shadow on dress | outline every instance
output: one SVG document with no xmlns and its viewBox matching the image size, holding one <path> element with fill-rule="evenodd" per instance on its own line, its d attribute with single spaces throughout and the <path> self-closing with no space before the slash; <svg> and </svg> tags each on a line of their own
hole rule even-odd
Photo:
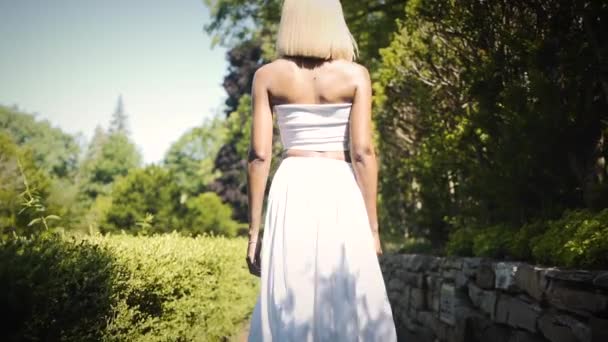
<svg viewBox="0 0 608 342">
<path fill-rule="evenodd" d="M 366 274 L 358 274 L 349 269 L 344 245 L 341 245 L 340 258 L 336 266 L 328 275 L 316 275 L 316 288 L 309 289 L 314 293 L 315 303 L 312 316 L 299 322 L 296 319 L 296 300 L 297 295 L 293 288 L 286 288 L 286 298 L 269 310 L 269 318 L 274 325 L 270 328 L 273 341 L 299 341 L 330 342 L 345 341 L 388 342 L 396 341 L 394 322 L 382 277 L 370 273 L 365 280 Z M 250 337 L 249 341 L 263 341 L 259 335 Z M 253 319 L 251 324 L 261 324 L 260 320 Z M 357 289 L 372 289 L 373 291 L 361 291 L 357 294 Z M 366 280 L 372 284 L 363 284 Z M 315 266 L 309 265 L 308 270 Z M 256 309 L 260 308 L 258 303 Z"/>
</svg>

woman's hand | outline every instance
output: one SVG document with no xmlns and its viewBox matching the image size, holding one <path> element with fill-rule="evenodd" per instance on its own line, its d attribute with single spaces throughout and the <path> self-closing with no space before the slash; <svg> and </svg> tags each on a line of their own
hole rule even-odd
<svg viewBox="0 0 608 342">
<path fill-rule="evenodd" d="M 253 276 L 261 277 L 261 244 L 261 239 L 255 238 L 254 240 L 253 238 L 249 240 L 246 259 L 248 266 L 250 274 L 255 275 Z"/>
<path fill-rule="evenodd" d="M 379 256 L 383 254 L 383 253 L 380 240 L 379 233 L 377 230 L 372 230 L 372 235 L 374 239 L 374 244 L 376 251 L 377 256 Z"/>
</svg>

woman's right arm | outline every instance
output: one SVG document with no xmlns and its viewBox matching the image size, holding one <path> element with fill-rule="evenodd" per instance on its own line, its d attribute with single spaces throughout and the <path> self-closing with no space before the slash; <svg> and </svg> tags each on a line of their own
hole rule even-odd
<svg viewBox="0 0 608 342">
<path fill-rule="evenodd" d="M 370 227 L 375 240 L 377 255 L 382 254 L 379 237 L 379 231 L 377 213 L 377 197 L 378 167 L 373 143 L 371 114 L 372 110 L 372 94 L 371 81 L 368 70 L 365 67 L 357 65 L 358 70 L 355 77 L 356 87 L 355 94 L 351 111 L 350 124 L 350 148 L 351 158 L 357 182 L 361 190 L 364 200 L 369 220 Z"/>
<path fill-rule="evenodd" d="M 257 253 L 259 253 L 258 243 L 260 227 L 262 218 L 262 209 L 266 185 L 269 174 L 272 152 L 273 120 L 268 91 L 269 76 L 267 68 L 263 66 L 254 73 L 251 95 L 252 105 L 251 139 L 248 153 L 247 174 L 248 204 L 249 230 L 248 234 L 249 238 L 247 257 L 251 273 L 259 276 L 261 272 L 259 268 L 261 265 Z"/>
</svg>

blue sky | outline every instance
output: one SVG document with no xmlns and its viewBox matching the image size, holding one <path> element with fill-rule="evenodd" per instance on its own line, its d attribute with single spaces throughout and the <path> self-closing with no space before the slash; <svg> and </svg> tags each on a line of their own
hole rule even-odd
<svg viewBox="0 0 608 342">
<path fill-rule="evenodd" d="M 145 163 L 159 162 L 169 146 L 183 133 L 221 110 L 226 96 L 221 85 L 227 66 L 224 48 L 217 46 L 211 49 L 211 39 L 202 28 L 209 20 L 209 13 L 201 0 L 0 0 L 0 39 L 2 50 L 0 57 L 0 104 L 18 107 L 25 112 L 34 113 L 70 133 L 82 133 L 88 140 L 98 124 L 106 128 L 121 93 L 128 116 L 131 136 L 143 154 Z"/>
</svg>

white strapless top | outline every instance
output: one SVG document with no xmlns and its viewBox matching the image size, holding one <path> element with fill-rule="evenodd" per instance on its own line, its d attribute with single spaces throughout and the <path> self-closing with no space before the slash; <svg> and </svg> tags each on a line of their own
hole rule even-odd
<svg viewBox="0 0 608 342">
<path fill-rule="evenodd" d="M 275 105 L 274 108 L 276 113 L 281 139 L 284 149 L 295 149 L 321 151 L 341 151 L 349 149 L 349 120 L 352 103 L 340 103 L 338 104 L 291 104 Z"/>
</svg>

